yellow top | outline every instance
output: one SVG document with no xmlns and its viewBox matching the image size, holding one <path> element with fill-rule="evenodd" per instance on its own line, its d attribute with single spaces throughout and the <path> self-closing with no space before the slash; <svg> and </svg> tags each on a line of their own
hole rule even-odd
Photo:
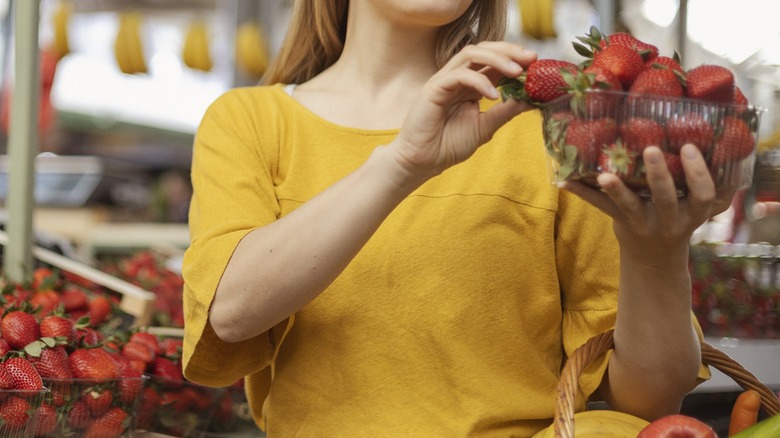
<svg viewBox="0 0 780 438">
<path fill-rule="evenodd" d="M 528 436 L 551 423 L 559 372 L 566 355 L 592 336 L 614 326 L 618 276 L 618 250 L 608 217 L 575 196 L 558 190 L 547 181 L 539 112 L 525 113 L 506 125 L 470 159 L 433 178 L 400 203 L 338 279 L 328 289 L 290 320 L 251 340 L 228 345 L 217 338 L 206 319 L 220 277 L 237 243 L 246 233 L 286 215 L 363 163 L 376 146 L 389 143 L 398 130 L 372 131 L 340 127 L 314 115 L 277 85 L 231 89 L 208 109 L 196 137 L 192 173 L 195 192 L 190 211 L 191 244 L 184 257 L 186 335 L 183 360 L 186 377 L 210 386 L 228 385 L 247 374 L 247 392 L 256 422 L 272 437 L 461 437 Z M 582 376 L 580 405 L 597 388 L 606 366 L 606 358 Z"/>
</svg>

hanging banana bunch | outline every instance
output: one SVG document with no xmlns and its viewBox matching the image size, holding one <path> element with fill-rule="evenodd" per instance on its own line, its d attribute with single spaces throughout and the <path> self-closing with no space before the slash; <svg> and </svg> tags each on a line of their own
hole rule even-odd
<svg viewBox="0 0 780 438">
<path fill-rule="evenodd" d="M 253 20 L 240 24 L 236 32 L 235 43 L 235 58 L 237 67 L 246 74 L 254 78 L 259 78 L 264 73 L 268 66 L 269 60 L 269 52 L 267 40 L 263 29 L 261 25 Z"/>
<path fill-rule="evenodd" d="M 556 34 L 554 26 L 554 0 L 517 0 L 519 12 L 521 17 L 522 31 L 530 37 L 541 40 L 548 38 L 555 38 Z"/>
<path fill-rule="evenodd" d="M 130 74 L 146 73 L 147 69 L 143 49 L 141 37 L 141 32 L 142 18 L 139 12 L 122 12 L 119 16 L 119 26 L 114 47 L 115 56 L 118 66 L 123 73 Z"/>
<path fill-rule="evenodd" d="M 60 0 L 57 4 L 56 9 L 52 17 L 53 39 L 53 48 L 59 60 L 70 52 L 68 29 L 70 19 L 73 9 L 72 1 L 68 0 Z"/>
<path fill-rule="evenodd" d="M 182 59 L 185 65 L 191 69 L 200 70 L 207 72 L 211 70 L 213 66 L 209 45 L 208 35 L 206 25 L 203 20 L 198 19 L 191 23 L 187 30 L 182 50 Z"/>
</svg>

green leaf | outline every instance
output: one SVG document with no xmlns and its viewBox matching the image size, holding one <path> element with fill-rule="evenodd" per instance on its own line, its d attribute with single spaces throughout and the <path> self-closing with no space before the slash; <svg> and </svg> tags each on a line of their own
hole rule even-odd
<svg viewBox="0 0 780 438">
<path fill-rule="evenodd" d="M 27 344 L 24 348 L 24 352 L 29 356 L 36 357 L 36 358 L 41 356 L 43 349 L 45 345 L 42 341 L 37 340 Z"/>
</svg>

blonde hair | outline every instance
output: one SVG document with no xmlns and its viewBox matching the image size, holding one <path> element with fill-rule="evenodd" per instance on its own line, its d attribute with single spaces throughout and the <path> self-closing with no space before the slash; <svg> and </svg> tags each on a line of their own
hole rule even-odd
<svg viewBox="0 0 780 438">
<path fill-rule="evenodd" d="M 270 64 L 261 82 L 265 84 L 283 83 L 288 84 L 299 84 L 305 82 L 318 74 L 334 63 L 341 54 L 346 34 L 347 15 L 349 0 L 296 0 L 285 37 L 279 51 Z M 451 57 L 465 46 L 483 41 L 504 39 L 506 25 L 506 0 L 474 0 L 463 15 L 453 22 L 441 28 L 437 44 L 436 59 L 440 68 Z"/>
</svg>

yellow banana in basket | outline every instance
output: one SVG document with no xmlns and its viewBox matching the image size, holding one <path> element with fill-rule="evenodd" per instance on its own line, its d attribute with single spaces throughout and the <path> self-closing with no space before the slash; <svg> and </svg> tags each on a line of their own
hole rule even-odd
<svg viewBox="0 0 780 438">
<path fill-rule="evenodd" d="M 142 16 L 136 12 L 124 12 L 119 14 L 119 26 L 115 42 L 114 50 L 117 63 L 122 72 L 128 74 L 146 73 L 147 69 L 143 49 L 141 34 Z"/>
<path fill-rule="evenodd" d="M 641 430 L 650 423 L 638 417 L 616 411 L 608 410 L 593 410 L 575 413 L 574 418 L 574 436 L 577 438 L 635 438 Z M 555 436 L 554 431 L 554 424 L 534 434 L 532 438 L 552 438 Z"/>
<path fill-rule="evenodd" d="M 210 50 L 208 34 L 206 24 L 201 20 L 197 20 L 191 23 L 187 31 L 182 51 L 182 58 L 185 65 L 190 68 L 207 72 L 211 70 L 213 66 Z"/>
<path fill-rule="evenodd" d="M 68 0 L 62 0 L 58 2 L 57 7 L 52 17 L 53 45 L 58 57 L 61 58 L 70 53 L 68 29 L 70 19 L 73 9 L 72 1 Z"/>
<path fill-rule="evenodd" d="M 238 68 L 249 76 L 259 78 L 264 73 L 268 66 L 269 60 L 269 54 L 268 43 L 263 30 L 260 24 L 255 22 L 245 22 L 239 26 L 236 32 L 235 42 L 236 46 L 235 60 Z"/>
</svg>

